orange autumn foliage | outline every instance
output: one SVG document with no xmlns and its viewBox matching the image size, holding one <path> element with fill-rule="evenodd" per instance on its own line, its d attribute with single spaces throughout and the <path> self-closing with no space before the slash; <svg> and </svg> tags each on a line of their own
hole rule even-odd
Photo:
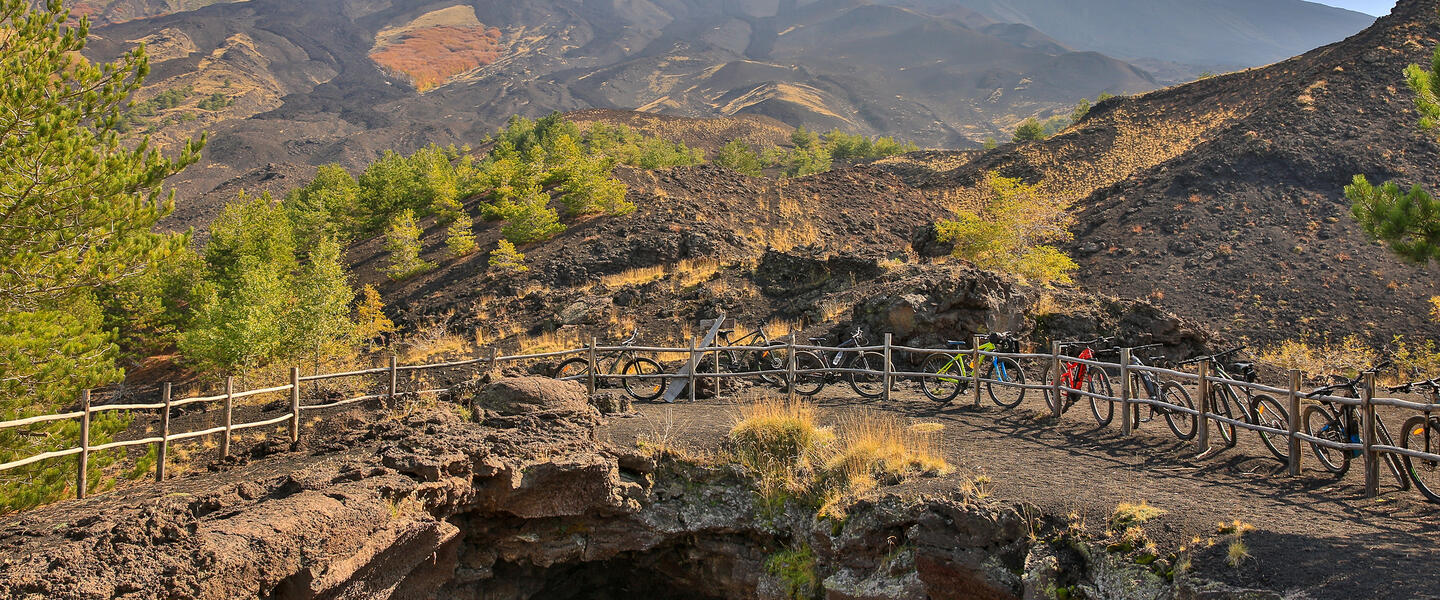
<svg viewBox="0 0 1440 600">
<path fill-rule="evenodd" d="M 399 40 L 371 53 L 370 58 L 388 72 L 406 77 L 422 92 L 441 84 L 453 76 L 477 67 L 490 64 L 499 59 L 501 52 L 499 42 L 501 30 L 479 26 L 458 26 L 446 25 L 425 28 L 405 33 Z"/>
</svg>

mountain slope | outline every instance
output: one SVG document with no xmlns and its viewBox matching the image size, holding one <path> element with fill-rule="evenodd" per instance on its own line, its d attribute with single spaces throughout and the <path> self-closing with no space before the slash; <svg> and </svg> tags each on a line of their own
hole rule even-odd
<svg viewBox="0 0 1440 600">
<path fill-rule="evenodd" d="M 997 22 L 1029 25 L 1072 48 L 1096 51 L 1127 60 L 1151 59 L 1224 70 L 1268 64 L 1353 35 L 1374 21 L 1369 15 L 1300 0 L 1087 0 L 1079 3 L 1072 0 L 893 0 L 945 15 L 957 9 Z"/>
<path fill-rule="evenodd" d="M 1381 342 L 1393 335 L 1423 336 L 1436 330 L 1429 318 L 1429 297 L 1440 293 L 1435 268 L 1407 265 L 1367 238 L 1349 215 L 1342 189 L 1354 174 L 1440 187 L 1440 144 L 1416 128 L 1411 96 L 1400 75 L 1406 64 L 1425 61 L 1440 39 L 1440 0 L 1402 0 L 1394 13 L 1355 37 L 1278 64 L 1129 98 L 1117 98 L 1099 104 L 1081 124 L 1044 143 L 1007 147 L 971 160 L 970 155 L 891 161 L 891 167 L 917 184 L 964 194 L 987 169 L 1046 183 L 1046 192 L 1075 199 L 1082 210 L 1070 249 L 1078 256 L 1082 285 L 1126 296 L 1150 297 L 1181 314 L 1200 317 L 1216 327 L 1260 339 L 1309 334 L 1361 333 Z M 961 167 L 926 167 L 922 162 L 940 165 L 946 160 L 962 162 Z"/>
</svg>

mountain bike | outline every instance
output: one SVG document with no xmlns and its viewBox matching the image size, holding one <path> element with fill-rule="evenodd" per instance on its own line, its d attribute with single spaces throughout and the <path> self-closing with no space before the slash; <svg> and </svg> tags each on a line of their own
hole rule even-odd
<svg viewBox="0 0 1440 600">
<path fill-rule="evenodd" d="M 656 399 L 664 393 L 668 382 L 659 363 L 647 357 L 640 357 L 637 352 L 628 348 L 636 345 L 638 334 L 638 328 L 633 331 L 629 337 L 618 344 L 623 349 L 597 354 L 596 358 L 597 368 L 597 385 L 603 382 L 605 377 L 616 374 L 625 375 L 638 375 L 643 377 L 622 379 L 622 384 L 627 393 L 637 400 L 648 401 Z M 555 370 L 555 378 L 582 380 L 589 376 L 589 359 L 583 355 L 564 360 Z"/>
<path fill-rule="evenodd" d="M 1212 380 L 1210 387 L 1212 414 L 1281 430 L 1288 430 L 1289 417 L 1287 409 L 1276 399 L 1268 394 L 1256 393 L 1252 388 Z M 1227 365 L 1225 360 L 1243 351 L 1244 345 L 1217 354 L 1202 356 L 1179 362 L 1181 366 L 1203 362 L 1211 364 L 1211 375 L 1217 379 L 1255 383 L 1258 374 L 1252 362 L 1240 361 Z M 1285 463 L 1289 458 L 1287 436 L 1264 432 L 1257 432 L 1264 445 L 1278 459 Z M 1237 446 L 1237 427 L 1232 424 L 1220 422 L 1219 432 L 1228 449 Z M 1245 401 L 1240 400 L 1243 393 Z"/>
<path fill-rule="evenodd" d="M 1161 381 L 1152 371 L 1131 371 L 1132 384 L 1131 389 L 1137 394 L 1144 393 L 1146 399 L 1159 401 L 1169 405 L 1194 409 L 1194 405 L 1188 393 L 1183 386 L 1174 381 Z M 1163 417 L 1171 431 L 1181 440 L 1191 440 L 1196 433 L 1197 416 L 1170 407 L 1151 404 L 1149 415 L 1142 420 L 1140 404 L 1135 404 L 1132 421 L 1138 429 L 1140 424 L 1153 421 L 1157 414 Z M 1147 367 L 1147 360 L 1132 353 L 1131 364 L 1135 366 Z M 1131 348 L 1132 352 L 1162 347 L 1164 344 L 1152 344 Z M 1162 357 L 1151 357 L 1148 362 L 1154 365 L 1164 365 L 1167 361 Z"/>
<path fill-rule="evenodd" d="M 1052 387 L 1044 392 L 1046 403 L 1052 412 L 1056 409 L 1058 401 L 1061 415 L 1085 396 L 1078 391 L 1082 389 L 1091 394 L 1113 397 L 1113 391 L 1108 374 L 1104 369 L 1073 361 L 1066 361 L 1062 359 L 1059 380 L 1061 386 L 1069 391 L 1065 392 L 1063 398 L 1057 398 L 1053 391 L 1054 380 L 1048 364 L 1042 372 L 1041 379 Z M 1099 338 L 1094 340 L 1062 343 L 1060 348 L 1079 348 L 1074 358 L 1085 360 L 1095 360 L 1096 354 L 1094 347 L 1098 345 L 1107 345 L 1113 342 L 1115 338 Z M 1090 397 L 1091 412 L 1101 427 L 1108 425 L 1113 418 L 1113 401 Z"/>
<path fill-rule="evenodd" d="M 1340 382 L 1310 391 L 1304 397 L 1319 401 L 1306 406 L 1302 411 L 1304 430 L 1308 435 L 1336 443 L 1349 444 L 1361 443 L 1360 428 L 1356 405 L 1338 403 L 1319 398 L 1323 396 L 1333 396 L 1347 398 L 1360 398 L 1360 384 L 1366 375 L 1378 372 L 1390 365 L 1386 362 L 1361 372 L 1357 377 L 1350 379 L 1340 376 L 1332 376 Z M 1311 442 L 1313 453 L 1325 468 L 1340 477 L 1348 471 L 1353 457 L 1360 456 L 1361 452 L 1357 450 L 1350 451 L 1332 448 Z M 1411 482 L 1404 470 L 1404 465 L 1397 455 L 1385 452 L 1380 456 L 1403 489 L 1409 489 Z M 1376 434 L 1383 445 L 1395 445 L 1383 421 L 1376 418 Z"/>
<path fill-rule="evenodd" d="M 1406 420 L 1402 428 L 1402 434 L 1400 447 L 1432 454 L 1440 454 L 1440 417 L 1427 410 L 1423 415 L 1417 415 Z M 1440 464 L 1433 460 L 1414 458 L 1402 455 L 1406 471 L 1418 490 L 1431 502 L 1440 503 Z M 1409 393 L 1418 391 L 1426 395 L 1430 404 L 1440 403 L 1440 377 L 1387 388 L 1391 392 Z"/>
<path fill-rule="evenodd" d="M 937 374 L 942 377 L 927 377 L 922 380 L 922 390 L 927 397 L 942 404 L 947 404 L 969 387 L 975 366 L 972 359 L 965 353 L 952 354 L 937 353 L 930 354 L 922 364 L 921 372 Z M 995 382 L 1022 384 L 1026 381 L 1024 370 L 1015 359 L 990 356 L 984 358 L 984 371 L 981 376 L 990 399 L 996 404 L 1004 408 L 1013 408 L 1022 403 L 1026 390 L 1018 387 L 1018 395 L 1011 401 L 1002 400 L 996 395 Z M 1018 349 L 1018 340 L 1008 333 L 991 333 L 979 347 L 982 352 L 1016 353 Z M 965 341 L 947 340 L 946 345 L 950 350 L 962 350 L 968 345 Z"/>
<path fill-rule="evenodd" d="M 737 350 L 703 351 L 698 358 L 697 372 L 697 396 L 711 396 L 714 378 L 705 378 L 704 375 L 716 373 L 717 352 L 720 373 L 758 373 L 761 380 L 770 385 L 782 388 L 786 385 L 786 375 L 765 371 L 785 371 L 788 360 L 784 343 L 770 340 L 762 329 L 755 331 L 733 340 L 729 337 L 734 329 L 723 329 L 716 333 L 715 347 L 749 346 L 767 347 L 767 350 Z"/>
<path fill-rule="evenodd" d="M 884 359 L 882 354 L 872 351 L 847 350 L 865 345 L 867 341 L 862 331 L 857 328 L 848 339 L 838 345 L 839 350 L 802 350 L 796 352 L 795 363 L 797 371 L 819 371 L 833 368 L 862 370 L 868 373 L 837 373 L 825 372 L 797 373 L 793 384 L 796 394 L 811 396 L 818 394 L 828 383 L 844 379 L 856 393 L 863 397 L 873 399 L 883 396 L 883 379 Z M 825 337 L 813 337 L 808 340 L 817 345 L 822 345 L 829 339 Z"/>
</svg>

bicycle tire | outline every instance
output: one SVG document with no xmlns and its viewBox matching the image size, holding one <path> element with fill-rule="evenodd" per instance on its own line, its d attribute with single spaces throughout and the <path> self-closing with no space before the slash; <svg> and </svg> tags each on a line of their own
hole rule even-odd
<svg viewBox="0 0 1440 600">
<path fill-rule="evenodd" d="M 570 377 L 577 377 L 589 375 L 589 362 L 587 358 L 579 357 L 574 357 L 561 362 L 555 371 L 554 378 L 559 379 L 564 379 Z M 584 379 L 577 379 L 576 381 L 585 384 Z"/>
<path fill-rule="evenodd" d="M 1266 394 L 1256 394 L 1251 401 L 1250 412 L 1252 424 L 1275 428 L 1288 431 L 1289 421 L 1288 411 L 1274 398 Z M 1288 437 L 1264 432 L 1257 432 L 1262 442 L 1276 458 L 1282 462 L 1288 462 L 1289 454 Z"/>
<path fill-rule="evenodd" d="M 1023 388 L 1010 388 L 1003 386 L 1007 392 L 1013 390 L 1018 392 L 1014 400 L 1010 402 L 1002 401 L 996 393 L 997 382 L 1025 384 L 1025 374 L 1022 367 L 1015 360 L 1008 358 L 1000 358 L 987 363 L 985 375 L 987 394 L 996 405 L 1008 409 L 1018 406 L 1023 400 L 1027 390 Z M 995 373 L 998 364 L 1000 373 Z"/>
<path fill-rule="evenodd" d="M 1110 383 L 1108 374 L 1103 368 L 1091 367 L 1087 372 L 1086 391 L 1093 394 L 1113 397 L 1113 389 Z M 1089 400 L 1092 413 L 1100 427 L 1107 427 L 1113 420 L 1116 401 L 1110 400 L 1103 400 L 1090 396 Z"/>
<path fill-rule="evenodd" d="M 1233 389 L 1228 385 L 1221 383 L 1212 383 L 1211 392 L 1211 397 L 1214 414 L 1229 418 L 1234 419 L 1235 409 L 1240 409 L 1243 421 L 1245 413 Z M 1228 449 L 1237 446 L 1238 438 L 1235 425 L 1217 421 L 1220 436 Z"/>
<path fill-rule="evenodd" d="M 809 351 L 797 351 L 795 357 L 796 371 L 795 380 L 791 385 L 796 394 L 806 396 L 813 396 L 819 394 L 827 384 L 827 377 L 825 373 L 802 373 L 798 371 L 813 370 L 822 370 L 826 368 L 825 361 L 813 352 Z"/>
<path fill-rule="evenodd" d="M 964 368 L 962 363 L 964 359 L 952 360 L 952 356 L 945 354 L 930 354 L 922 365 L 921 372 L 944 375 L 952 373 L 952 377 L 925 377 L 921 383 L 922 391 L 926 397 L 941 404 L 947 404 L 954 400 L 966 386 Z"/>
<path fill-rule="evenodd" d="M 1166 422 L 1171 431 L 1181 440 L 1190 440 L 1195 437 L 1197 429 L 1197 416 L 1171 409 L 1161 408 Z M 1185 407 L 1193 410 L 1195 406 L 1193 401 L 1183 386 L 1173 381 L 1167 381 L 1161 388 L 1160 393 L 1162 401 L 1172 405 Z M 1188 424 L 1188 428 L 1183 428 L 1181 424 Z"/>
<path fill-rule="evenodd" d="M 1048 414 L 1054 414 L 1059 403 L 1064 401 L 1055 397 L 1054 389 L 1056 382 L 1051 375 L 1052 363 L 1046 363 L 1041 372 L 1041 381 L 1046 387 L 1042 393 L 1042 397 Z M 1060 374 L 1057 378 L 1063 378 L 1066 368 L 1066 364 L 1062 362 Z M 1064 392 L 1062 396 L 1069 396 L 1070 392 Z M 1067 407 L 1061 406 L 1061 414 Z M 1064 386 L 1063 381 L 1060 385 Z"/>
<path fill-rule="evenodd" d="M 1319 404 L 1306 405 L 1302 413 L 1302 422 L 1308 435 L 1338 443 L 1349 443 L 1345 430 L 1333 412 Z M 1350 467 L 1351 458 L 1350 451 L 1330 448 L 1311 442 L 1313 453 L 1325 469 L 1337 475 L 1343 475 Z"/>
<path fill-rule="evenodd" d="M 872 351 L 858 352 L 851 356 L 844 368 L 863 370 L 867 373 L 847 373 L 846 378 L 852 390 L 862 397 L 871 400 L 883 397 L 885 383 L 883 372 L 885 368 L 883 355 Z"/>
<path fill-rule="evenodd" d="M 668 381 L 663 375 L 663 369 L 659 363 L 649 358 L 639 357 L 628 362 L 622 369 L 622 375 L 646 375 L 653 374 L 658 376 L 638 379 L 623 378 L 623 387 L 632 398 L 642 401 L 652 401 L 661 396 L 666 390 Z"/>
<path fill-rule="evenodd" d="M 1440 455 L 1440 430 L 1433 419 L 1418 414 L 1404 422 L 1400 443 L 1402 448 Z M 1403 457 L 1406 472 L 1415 486 L 1427 500 L 1433 503 L 1440 503 L 1440 462 L 1424 460 L 1407 456 Z"/>
<path fill-rule="evenodd" d="M 1404 467 L 1399 455 L 1386 452 L 1380 455 L 1381 459 L 1385 462 L 1402 491 L 1408 491 L 1411 486 L 1411 479 L 1408 475 L 1408 470 Z M 1378 444 L 1389 446 L 1396 446 L 1394 441 L 1383 421 L 1376 416 L 1376 432 Z"/>
</svg>

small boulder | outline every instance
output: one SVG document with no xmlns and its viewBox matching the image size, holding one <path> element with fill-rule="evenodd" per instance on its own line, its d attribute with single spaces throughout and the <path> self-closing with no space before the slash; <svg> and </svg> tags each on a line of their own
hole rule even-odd
<svg viewBox="0 0 1440 600">
<path fill-rule="evenodd" d="M 559 380 L 543 377 L 514 377 L 499 379 L 479 389 L 471 398 L 471 406 L 477 410 L 486 410 L 502 416 L 513 416 L 551 410 L 566 410 L 586 413 L 591 410 L 585 388 L 576 382 Z"/>
<path fill-rule="evenodd" d="M 632 411 L 632 400 L 628 393 L 617 390 L 601 390 L 596 393 L 591 402 L 601 413 L 607 415 L 628 413 Z"/>
</svg>

